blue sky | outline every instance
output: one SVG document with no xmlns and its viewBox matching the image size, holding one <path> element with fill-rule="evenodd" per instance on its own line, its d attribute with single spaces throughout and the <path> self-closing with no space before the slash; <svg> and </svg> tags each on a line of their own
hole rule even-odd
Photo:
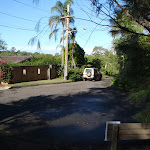
<svg viewBox="0 0 150 150">
<path fill-rule="evenodd" d="M 40 0 L 38 6 L 32 3 L 32 0 L 1 0 L 0 11 L 0 30 L 1 38 L 7 42 L 8 48 L 15 47 L 17 50 L 33 52 L 47 53 L 51 54 L 60 53 L 60 48 L 55 49 L 60 42 L 61 30 L 57 36 L 57 41 L 53 38 L 49 40 L 49 34 L 51 30 L 48 25 L 49 16 L 56 15 L 56 13 L 52 14 L 50 10 L 55 4 L 57 0 Z M 72 7 L 74 11 L 73 15 L 75 20 L 74 26 L 70 24 L 70 28 L 76 27 L 78 31 L 75 39 L 79 45 L 83 48 L 86 54 L 91 54 L 94 47 L 97 46 L 101 46 L 105 48 L 110 49 L 112 45 L 112 38 L 109 32 L 110 28 L 99 26 L 89 21 L 81 20 L 84 19 L 90 20 L 91 19 L 97 23 L 110 24 L 106 21 L 110 18 L 106 18 L 106 16 L 101 15 L 97 17 L 96 16 L 91 5 L 90 0 L 74 0 L 74 4 Z M 38 38 L 39 38 L 41 45 L 41 50 L 37 50 L 36 44 L 33 46 L 29 46 L 28 43 L 30 39 L 38 34 L 35 30 L 35 26 L 41 18 L 40 26 L 40 30 L 44 30 L 43 31 Z M 102 23 L 102 19 L 106 19 Z M 60 0 L 63 2 L 65 0 Z M 76 19 L 78 18 L 83 18 L 81 19 Z M 58 27 L 61 28 L 61 25 Z"/>
</svg>

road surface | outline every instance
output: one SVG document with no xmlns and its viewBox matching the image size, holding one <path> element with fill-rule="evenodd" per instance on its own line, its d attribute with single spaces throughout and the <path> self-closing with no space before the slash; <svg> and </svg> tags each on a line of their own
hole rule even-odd
<svg viewBox="0 0 150 150">
<path fill-rule="evenodd" d="M 128 93 L 116 89 L 110 86 L 111 78 L 103 78 L 103 80 L 94 82 L 92 81 L 57 84 L 35 86 L 11 89 L 0 92 L 0 147 L 3 149 L 15 150 L 34 149 L 38 150 L 39 149 L 45 150 L 52 149 L 80 149 L 99 149 L 110 149 L 110 143 L 104 142 L 105 130 L 105 122 L 114 120 L 124 122 L 138 122 L 132 118 L 132 117 L 138 109 L 129 103 Z M 135 145 L 135 143 L 131 143 L 131 145 Z"/>
</svg>

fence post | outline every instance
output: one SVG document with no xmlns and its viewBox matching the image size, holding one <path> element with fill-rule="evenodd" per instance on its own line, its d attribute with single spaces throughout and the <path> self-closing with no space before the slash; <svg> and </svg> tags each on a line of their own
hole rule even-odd
<svg viewBox="0 0 150 150">
<path fill-rule="evenodd" d="M 47 74 L 49 81 L 51 78 L 51 71 L 52 65 L 49 65 Z"/>
<path fill-rule="evenodd" d="M 118 134 L 118 125 L 117 124 L 113 124 L 112 138 L 111 141 L 111 150 L 117 150 L 117 146 Z"/>
</svg>

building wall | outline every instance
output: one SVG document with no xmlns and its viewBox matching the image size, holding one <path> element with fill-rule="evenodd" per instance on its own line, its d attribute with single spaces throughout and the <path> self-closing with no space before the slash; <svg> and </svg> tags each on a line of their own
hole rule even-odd
<svg viewBox="0 0 150 150">
<path fill-rule="evenodd" d="M 16 83 L 23 82 L 32 81 L 43 80 L 47 80 L 48 78 L 48 65 L 44 65 L 46 66 L 26 66 L 12 67 L 13 71 L 13 78 L 11 83 Z"/>
<path fill-rule="evenodd" d="M 54 79 L 56 77 L 55 72 L 55 66 L 53 65 L 51 65 L 49 66 L 50 70 L 50 79 Z"/>
</svg>

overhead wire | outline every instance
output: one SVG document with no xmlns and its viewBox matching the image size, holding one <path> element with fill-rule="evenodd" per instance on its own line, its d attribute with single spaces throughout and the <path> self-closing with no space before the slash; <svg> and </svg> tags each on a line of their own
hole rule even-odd
<svg viewBox="0 0 150 150">
<path fill-rule="evenodd" d="M 32 22 L 36 22 L 36 21 L 24 18 L 12 15 L 6 13 L 0 12 L 2 14 L 12 17 L 24 20 Z M 31 7 L 38 10 L 46 12 L 50 12 L 45 10 L 44 10 L 30 5 L 17 0 L 12 0 L 14 1 L 21 4 L 25 5 L 29 7 Z M 0 26 L 10 28 L 18 29 L 19 30 L 33 31 L 35 31 L 31 29 L 27 29 L 19 27 L 14 27 L 6 25 L 0 25 Z M 91 19 L 89 16 L 90 20 L 81 18 L 76 18 L 75 16 L 75 19 L 87 21 L 89 21 L 93 23 L 95 23 L 97 24 L 98 27 L 98 25 L 103 26 L 107 27 L 105 26 L 110 27 L 108 25 L 104 25 L 100 24 L 97 23 L 92 20 Z M 85 47 L 89 39 L 94 31 L 92 31 L 85 45 Z M 42 35 L 44 36 L 47 31 Z M 88 16 L 90 15 L 92 14 L 88 14 Z M 91 43 L 91 40 L 90 41 Z"/>
<path fill-rule="evenodd" d="M 45 12 L 49 12 L 48 13 L 50 12 L 43 9 L 38 8 L 28 4 L 22 2 L 17 0 L 12 0 L 23 5 L 25 5 L 32 8 Z"/>
<path fill-rule="evenodd" d="M 5 13 L 0 11 L 0 14 L 7 15 L 7 16 L 19 19 L 32 22 L 37 23 L 37 21 L 28 19 L 21 17 L 16 16 L 11 14 Z M 44 18 L 45 18 L 45 17 L 44 16 Z M 47 16 L 47 18 L 48 18 L 48 17 Z"/>
<path fill-rule="evenodd" d="M 93 31 L 93 28 L 90 27 L 91 28 L 90 31 L 87 31 L 87 29 L 86 30 L 85 33 L 82 33 L 80 32 L 80 29 L 78 33 L 81 34 L 84 37 L 84 41 L 86 37 L 88 37 L 90 33 L 91 34 L 91 31 Z M 97 39 L 95 37 L 92 37 L 92 39 L 94 38 L 95 40 L 93 41 L 93 40 L 90 40 L 90 43 L 91 41 L 97 45 L 97 43 L 95 41 L 99 42 L 99 41 L 97 41 Z M 79 25 L 79 23 L 76 24 Z M 88 30 L 89 30 L 89 29 Z M 96 30 L 95 30 L 96 31 Z"/>
<path fill-rule="evenodd" d="M 80 33 L 78 34 L 80 34 L 79 37 L 82 38 L 82 41 L 83 39 L 85 43 L 85 36 Z M 97 43 L 95 41 L 91 40 L 89 42 L 94 44 L 97 45 Z"/>
<path fill-rule="evenodd" d="M 94 32 L 95 31 L 96 31 L 97 26 L 98 26 L 101 25 L 99 26 L 111 27 L 108 25 L 101 24 L 102 21 L 106 20 L 107 18 L 108 17 L 102 18 L 104 19 L 100 18 L 101 20 L 101 22 L 100 23 L 98 23 L 94 21 L 93 22 L 93 18 L 92 20 L 90 16 L 91 14 L 87 12 L 79 5 L 77 1 L 75 2 L 79 7 L 82 11 L 83 11 L 88 15 L 89 19 L 80 18 L 74 17 L 77 19 L 78 19 L 91 22 L 96 24 L 96 27 L 93 29 L 92 30 L 84 46 L 84 49 L 89 40 L 91 36 Z M 83 3 L 81 4 L 85 7 L 83 4 Z M 103 30 L 105 30 L 104 28 Z M 81 2 L 82 2 L 82 1 L 81 0 Z M 86 8 L 87 8 L 87 7 L 86 6 Z M 88 7 L 88 9 L 89 9 L 89 8 Z M 106 8 L 105 7 L 105 9 L 106 9 Z M 91 11 L 91 10 L 90 9 L 90 11 Z M 92 10 L 92 12 L 93 12 L 93 11 Z M 93 16 L 93 15 L 92 14 L 92 16 Z M 94 17 L 95 17 L 95 16 L 94 15 Z M 98 31 L 98 30 L 97 29 L 97 31 Z M 102 31 L 102 30 L 101 29 L 101 31 Z M 90 41 L 91 41 L 91 40 L 90 39 Z"/>
<path fill-rule="evenodd" d="M 36 30 L 29 29 L 18 27 L 14 27 L 6 25 L 4 25 L 0 24 L 0 26 L 8 28 L 11 28 L 21 30 L 31 31 L 35 31 Z"/>
</svg>

